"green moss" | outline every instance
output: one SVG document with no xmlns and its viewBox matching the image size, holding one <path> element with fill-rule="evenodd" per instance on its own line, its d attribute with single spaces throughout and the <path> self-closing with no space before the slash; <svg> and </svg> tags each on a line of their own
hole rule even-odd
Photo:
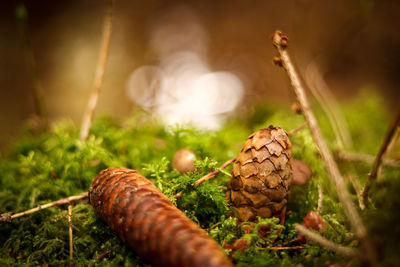
<svg viewBox="0 0 400 267">
<path fill-rule="evenodd" d="M 304 122 L 303 118 L 288 111 L 277 109 L 255 108 L 248 117 L 232 120 L 219 131 L 213 132 L 181 127 L 165 128 L 145 113 L 136 113 L 121 124 L 108 117 L 100 118 L 94 122 L 87 142 L 78 141 L 78 128 L 69 121 L 56 124 L 51 131 L 38 135 L 24 134 L 10 148 L 8 152 L 0 156 L 0 212 L 18 212 L 65 197 L 87 191 L 95 175 L 104 168 L 118 166 L 136 169 L 155 183 L 186 215 L 209 231 L 210 235 L 222 245 L 229 244 L 240 238 L 249 239 L 249 245 L 242 251 L 236 251 L 231 256 L 239 266 L 292 266 L 298 264 L 309 266 L 321 266 L 330 262 L 345 263 L 344 259 L 312 242 L 308 242 L 305 249 L 274 251 L 263 248 L 273 236 L 260 238 L 257 234 L 259 227 L 269 226 L 272 234 L 281 227 L 275 219 L 262 219 L 256 224 L 237 224 L 235 219 L 226 217 L 229 211 L 223 188 L 229 179 L 230 167 L 216 179 L 210 180 L 197 187 L 192 186 L 195 181 L 237 154 L 247 137 L 254 131 L 272 124 L 288 130 L 294 129 Z M 0 265 L 56 266 L 69 264 L 69 239 L 66 206 L 52 208 L 16 219 L 10 223 L 0 225 Z M 295 188 L 288 205 L 289 214 L 280 237 L 276 239 L 274 246 L 283 246 L 298 236 L 292 223 L 301 223 L 304 216 L 311 210 L 316 210 L 318 199 L 318 184 L 323 190 L 324 194 L 322 215 L 328 228 L 320 234 L 331 240 L 346 246 L 357 247 L 358 243 L 354 238 L 340 202 L 308 129 L 306 129 L 291 137 L 293 156 L 307 163 L 313 169 L 313 178 L 307 186 Z M 140 258 L 121 243 L 104 223 L 97 219 L 90 205 L 81 201 L 73 207 L 74 240 L 74 263 L 78 266 L 104 265 L 145 266 Z M 400 170 L 391 168 L 383 168 L 383 179 L 371 189 L 372 206 L 362 213 L 385 266 L 394 265 L 400 261 L 397 251 L 400 238 L 399 218 L 400 198 L 398 193 L 400 189 Z M 387 126 L 389 119 L 380 99 L 371 93 L 360 96 L 355 102 L 342 105 L 343 110 L 350 127 L 354 142 L 354 151 L 374 154 L 378 149 Z M 197 159 L 195 172 L 182 175 L 173 170 L 170 163 L 175 152 L 183 147 L 195 150 Z M 341 163 L 340 167 L 344 174 L 353 176 L 363 185 L 370 167 L 366 164 Z M 336 143 L 329 124 L 323 114 L 317 108 L 321 125 L 331 148 L 335 148 Z M 175 201 L 173 194 L 184 190 L 183 196 Z M 356 200 L 353 189 L 349 187 L 352 197 Z M 253 229 L 249 232 L 246 227 Z"/>
</svg>

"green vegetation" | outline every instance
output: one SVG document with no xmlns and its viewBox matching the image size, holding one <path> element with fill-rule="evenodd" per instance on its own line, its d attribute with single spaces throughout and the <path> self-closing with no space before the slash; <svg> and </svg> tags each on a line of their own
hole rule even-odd
<svg viewBox="0 0 400 267">
<path fill-rule="evenodd" d="M 247 137 L 254 131 L 272 124 L 277 125 L 289 131 L 304 123 L 303 117 L 284 110 L 261 107 L 255 109 L 251 115 L 230 122 L 217 132 L 201 131 L 191 128 L 174 127 L 166 129 L 147 114 L 139 112 L 121 124 L 108 117 L 99 118 L 93 125 L 87 142 L 79 141 L 77 128 L 69 121 L 58 123 L 51 131 L 37 135 L 30 134 L 28 130 L 13 144 L 5 155 L 0 156 L 0 213 L 12 211 L 16 213 L 62 198 L 78 194 L 88 190 L 92 180 L 99 171 L 108 167 L 120 166 L 135 169 L 155 183 L 189 217 L 210 233 L 221 245 L 230 244 L 240 238 L 247 239 L 247 245 L 231 254 L 238 266 L 293 266 L 300 263 L 306 266 L 323 266 L 329 263 L 345 264 L 346 259 L 309 241 L 302 250 L 269 250 L 269 241 L 273 240 L 279 228 L 284 229 L 272 246 L 282 246 L 298 236 L 292 223 L 301 223 L 304 216 L 311 210 L 316 210 L 318 199 L 317 185 L 321 186 L 324 193 L 322 215 L 327 229 L 320 234 L 335 242 L 350 247 L 357 247 L 358 243 L 352 235 L 341 205 L 308 129 L 303 130 L 291 137 L 293 156 L 307 163 L 313 169 L 313 178 L 308 185 L 295 188 L 288 206 L 289 215 L 283 228 L 277 219 L 260 219 L 257 224 L 251 223 L 237 224 L 235 219 L 226 217 L 229 211 L 223 188 L 229 179 L 230 167 L 216 178 L 208 181 L 197 187 L 192 186 L 195 181 L 237 154 Z M 10 223 L 0 225 L 0 265 L 57 266 L 69 264 L 69 243 L 66 205 L 51 208 L 16 219 Z M 74 251 L 73 263 L 79 266 L 106 265 L 141 266 L 145 265 L 137 255 L 122 244 L 106 225 L 96 218 L 90 205 L 84 202 L 76 202 L 73 209 Z M 385 166 L 382 179 L 371 190 L 372 206 L 361 214 L 370 230 L 370 235 L 379 250 L 383 265 L 391 266 L 399 263 L 400 217 L 400 170 Z M 390 118 L 378 96 L 369 93 L 361 96 L 354 102 L 343 105 L 343 110 L 348 121 L 354 142 L 354 151 L 373 154 L 377 152 Z M 181 148 L 190 148 L 196 152 L 196 171 L 183 175 L 172 169 L 170 162 L 175 152 Z M 365 163 L 339 163 L 344 175 L 350 175 L 358 179 L 361 185 L 365 182 L 370 166 Z M 322 112 L 317 112 L 325 135 L 332 149 L 336 146 L 330 126 Z M 268 228 L 270 235 L 260 236 L 259 230 Z M 173 194 L 183 190 L 183 196 L 175 201 Z M 355 201 L 354 189 L 349 185 Z"/>
</svg>

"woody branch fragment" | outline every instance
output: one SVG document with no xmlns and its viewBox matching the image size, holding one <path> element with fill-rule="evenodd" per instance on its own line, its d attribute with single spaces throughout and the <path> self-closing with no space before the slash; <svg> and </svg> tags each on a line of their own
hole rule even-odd
<svg viewBox="0 0 400 267">
<path fill-rule="evenodd" d="M 95 109 L 97 105 L 101 87 L 103 82 L 104 73 L 107 61 L 108 54 L 110 43 L 111 33 L 112 27 L 113 7 L 116 0 L 107 0 L 107 5 L 104 25 L 103 26 L 103 33 L 101 42 L 100 55 L 95 77 L 91 96 L 90 97 L 86 111 L 83 118 L 81 126 L 80 138 L 83 142 L 87 139 L 89 132 Z"/>
<path fill-rule="evenodd" d="M 350 222 L 368 257 L 368 259 L 372 265 L 377 265 L 377 257 L 375 249 L 368 237 L 366 228 L 355 205 L 351 200 L 345 186 L 345 183 L 331 152 L 328 147 L 323 137 L 315 116 L 312 110 L 303 87 L 300 81 L 300 77 L 295 69 L 288 52 L 287 53 L 288 37 L 277 31 L 272 36 L 273 44 L 279 53 L 280 65 L 283 67 L 287 74 L 298 101 L 302 109 L 302 112 L 308 124 L 314 140 L 318 148 L 320 155 L 324 162 L 327 170 L 336 187 L 339 198 L 343 205 Z"/>
<path fill-rule="evenodd" d="M 22 212 L 14 214 L 11 213 L 11 212 L 0 214 L 0 223 L 6 222 L 5 223 L 11 222 L 14 219 L 20 217 L 37 212 L 41 210 L 56 206 L 59 206 L 69 204 L 74 201 L 84 199 L 88 197 L 88 192 L 83 192 L 81 194 L 61 199 L 58 200 L 44 205 L 39 205 L 38 207 Z"/>
</svg>

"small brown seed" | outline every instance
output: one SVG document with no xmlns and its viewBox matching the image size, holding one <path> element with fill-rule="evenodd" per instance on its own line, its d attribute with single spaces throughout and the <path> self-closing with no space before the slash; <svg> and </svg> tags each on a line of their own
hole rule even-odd
<svg viewBox="0 0 400 267">
<path fill-rule="evenodd" d="M 195 170 L 195 166 L 194 162 L 196 158 L 194 151 L 191 150 L 186 148 L 182 148 L 175 153 L 173 157 L 172 163 L 172 167 L 177 170 L 181 173 L 193 172 Z"/>
<path fill-rule="evenodd" d="M 280 57 L 277 56 L 273 58 L 273 63 L 278 66 L 282 67 L 282 61 Z"/>
<path fill-rule="evenodd" d="M 308 183 L 312 176 L 312 171 L 310 167 L 305 163 L 299 160 L 294 159 L 292 160 L 293 176 L 293 184 L 296 185 L 304 185 Z"/>
<path fill-rule="evenodd" d="M 297 103 L 293 103 L 291 107 L 291 108 L 294 113 L 299 115 L 302 114 L 302 110 L 300 105 Z"/>
<path fill-rule="evenodd" d="M 281 42 L 280 43 L 280 44 L 282 48 L 286 48 L 288 45 L 288 41 L 282 38 Z"/>
</svg>

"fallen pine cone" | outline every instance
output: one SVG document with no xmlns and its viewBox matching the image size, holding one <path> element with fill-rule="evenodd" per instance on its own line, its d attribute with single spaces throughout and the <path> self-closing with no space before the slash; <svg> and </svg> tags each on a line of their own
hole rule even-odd
<svg viewBox="0 0 400 267">
<path fill-rule="evenodd" d="M 237 158 L 232 170 L 232 177 L 228 183 L 227 199 L 230 205 L 236 208 L 238 212 L 238 219 L 241 221 L 254 221 L 258 215 L 263 218 L 268 218 L 274 216 L 279 216 L 285 209 L 292 181 L 292 157 L 290 149 L 291 143 L 285 131 L 278 127 L 271 126 L 268 128 L 262 129 L 249 136 Z"/>
<path fill-rule="evenodd" d="M 89 200 L 94 209 L 97 216 L 107 223 L 118 236 L 125 243 L 147 261 L 154 266 L 232 266 L 232 264 L 217 243 L 208 236 L 206 232 L 184 215 L 161 191 L 157 189 L 153 183 L 135 171 L 124 168 L 110 168 L 100 172 L 93 181 L 89 191 Z"/>
</svg>

